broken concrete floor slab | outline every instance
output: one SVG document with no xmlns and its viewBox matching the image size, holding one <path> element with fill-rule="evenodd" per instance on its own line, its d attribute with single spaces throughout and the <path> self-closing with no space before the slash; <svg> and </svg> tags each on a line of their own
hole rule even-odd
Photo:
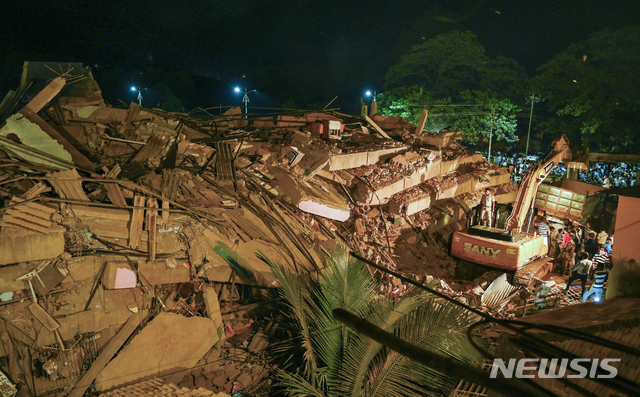
<svg viewBox="0 0 640 397">
<path fill-rule="evenodd" d="M 176 314 L 162 312 L 155 318 L 136 335 L 133 339 L 100 373 L 96 378 L 95 386 L 98 391 L 106 390 L 135 381 L 139 381 L 152 377 L 161 376 L 177 369 L 193 367 L 220 338 L 213 321 L 208 318 L 196 317 L 187 318 Z"/>
</svg>

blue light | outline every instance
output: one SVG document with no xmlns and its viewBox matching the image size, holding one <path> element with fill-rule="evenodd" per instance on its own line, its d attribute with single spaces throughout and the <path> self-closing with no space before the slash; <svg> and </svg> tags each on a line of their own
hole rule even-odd
<svg viewBox="0 0 640 397">
<path fill-rule="evenodd" d="M 373 95 L 372 94 L 371 91 L 366 91 L 366 95 L 369 96 Z"/>
<path fill-rule="evenodd" d="M 235 87 L 234 90 L 236 92 L 240 92 L 241 91 L 239 87 Z"/>
<path fill-rule="evenodd" d="M 132 86 L 131 89 L 132 91 L 136 91 L 137 90 L 136 87 Z"/>
</svg>

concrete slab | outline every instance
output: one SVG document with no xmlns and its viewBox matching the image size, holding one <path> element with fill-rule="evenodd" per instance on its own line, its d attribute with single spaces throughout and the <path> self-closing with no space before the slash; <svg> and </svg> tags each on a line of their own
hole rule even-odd
<svg viewBox="0 0 640 397">
<path fill-rule="evenodd" d="M 400 146 L 398 147 L 362 152 L 333 155 L 329 161 L 329 167 L 328 171 L 336 171 L 338 170 L 355 168 L 363 166 L 373 165 L 379 162 L 381 157 L 392 155 L 399 152 L 405 151 L 409 148 L 406 146 Z"/>
<path fill-rule="evenodd" d="M 0 265 L 12 264 L 22 262 L 27 262 L 55 258 L 64 252 L 64 229 L 58 226 L 54 225 L 49 233 L 45 234 L 27 230 L 7 227 L 3 226 L 0 232 Z"/>
<path fill-rule="evenodd" d="M 270 174 L 275 175 L 275 181 L 273 182 L 279 194 L 303 211 L 328 218 L 340 221 L 344 221 L 348 219 L 350 215 L 350 208 L 345 202 L 343 196 L 339 195 L 328 186 L 324 185 L 319 181 L 299 182 L 295 180 L 284 170 L 278 167 L 269 167 Z"/>
<path fill-rule="evenodd" d="M 138 265 L 140 275 L 151 285 L 156 285 L 180 283 L 190 282 L 190 271 L 183 265 L 183 261 L 178 261 L 178 264 L 173 268 L 168 268 L 164 259 L 147 262 L 139 262 Z"/>
<path fill-rule="evenodd" d="M 197 317 L 188 318 L 177 314 L 161 312 L 157 317 L 150 321 L 112 361 L 100 372 L 95 381 L 95 386 L 98 391 L 106 390 L 139 380 L 163 375 L 176 370 L 193 367 L 219 339 L 214 323 L 209 318 Z"/>
</svg>

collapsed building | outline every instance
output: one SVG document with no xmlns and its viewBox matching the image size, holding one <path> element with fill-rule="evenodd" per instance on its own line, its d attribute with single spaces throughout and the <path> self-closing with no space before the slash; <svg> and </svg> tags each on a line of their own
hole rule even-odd
<svg viewBox="0 0 640 397">
<path fill-rule="evenodd" d="M 0 107 L 0 190 L 5 204 L 0 210 L 0 307 L 2 338 L 0 350 L 8 396 L 20 386 L 38 395 L 82 396 L 88 389 L 98 395 L 126 395 L 136 388 L 185 395 L 225 395 L 241 390 L 248 395 L 268 391 L 270 363 L 265 349 L 278 330 L 277 310 L 268 310 L 277 283 L 262 256 L 297 273 L 313 275 L 336 244 L 341 244 L 384 266 L 425 282 L 440 280 L 438 289 L 478 307 L 487 288 L 501 273 L 489 272 L 471 282 L 455 280 L 455 261 L 447 254 L 447 236 L 466 227 L 470 210 L 479 203 L 481 190 L 491 187 L 498 203 L 513 203 L 517 189 L 507 170 L 490 163 L 459 145 L 460 131 L 425 132 L 400 118 L 373 116 L 354 117 L 330 109 L 319 112 L 297 111 L 248 118 L 235 106 L 220 116 L 203 111 L 185 114 L 145 108 L 133 103 L 126 110 L 106 105 L 90 72 L 79 64 L 63 65 L 27 62 L 24 66 L 21 88 L 8 94 Z M 492 288 L 493 306 L 507 307 L 510 298 L 526 299 L 506 286 Z M 402 289 L 401 281 L 376 272 L 388 293 Z"/>
</svg>

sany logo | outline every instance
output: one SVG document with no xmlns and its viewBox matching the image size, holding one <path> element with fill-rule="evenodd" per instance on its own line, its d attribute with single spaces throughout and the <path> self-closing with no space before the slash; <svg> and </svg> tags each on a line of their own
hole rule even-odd
<svg viewBox="0 0 640 397">
<path fill-rule="evenodd" d="M 557 358 L 551 359 L 526 358 L 518 360 L 514 359 L 510 359 L 507 366 L 501 358 L 495 358 L 490 373 L 490 378 L 496 378 L 499 371 L 508 379 L 512 378 L 515 370 L 515 378 L 535 378 L 536 374 L 540 378 L 560 378 L 564 377 L 567 366 L 578 374 L 569 374 L 566 378 L 584 378 L 588 376 L 591 378 L 614 378 L 617 374 L 617 369 L 608 364 L 612 362 L 620 362 L 622 359 L 613 359 L 609 358 L 600 360 L 598 359 L 578 358 L 572 359 L 561 359 L 559 364 Z M 599 366 L 603 371 L 608 371 L 608 374 L 596 374 Z M 539 362 L 539 369 L 535 364 Z"/>
<path fill-rule="evenodd" d="M 464 243 L 464 251 L 467 252 L 492 258 L 496 260 L 498 255 L 501 251 L 500 249 L 496 249 L 489 247 L 480 246 L 470 243 Z"/>
</svg>

